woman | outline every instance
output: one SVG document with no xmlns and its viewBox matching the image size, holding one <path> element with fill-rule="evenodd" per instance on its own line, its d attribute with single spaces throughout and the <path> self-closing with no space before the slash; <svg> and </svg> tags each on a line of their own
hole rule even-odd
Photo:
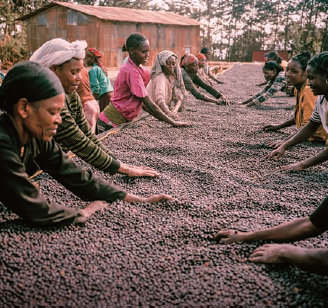
<svg viewBox="0 0 328 308">
<path fill-rule="evenodd" d="M 185 90 L 180 68 L 177 62 L 177 56 L 172 52 L 168 50 L 165 50 L 160 52 L 157 56 L 150 75 L 151 79 L 146 88 L 147 92 L 151 98 L 166 115 L 172 118 L 179 118 L 177 113 L 182 106 Z"/>
<path fill-rule="evenodd" d="M 206 67 L 207 65 L 206 61 L 206 57 L 205 55 L 201 53 L 194 54 L 198 60 L 198 65 L 199 69 L 198 70 L 198 75 L 207 83 L 212 86 L 213 86 L 213 82 L 209 79 L 211 79 L 208 74 L 206 74 L 205 70 L 208 71 L 210 70 Z"/>
<path fill-rule="evenodd" d="M 107 72 L 103 64 L 102 55 L 97 49 L 93 48 L 88 48 L 86 52 L 85 58 L 84 60 L 86 65 L 92 67 L 89 71 L 89 80 L 92 92 L 95 99 L 99 100 L 99 106 L 101 111 L 109 104 L 113 90 L 111 83 L 107 75 Z"/>
<path fill-rule="evenodd" d="M 318 95 L 313 113 L 308 123 L 291 138 L 284 142 L 275 150 L 270 153 L 267 158 L 270 159 L 274 157 L 278 158 L 284 155 L 285 151 L 290 148 L 306 140 L 314 135 L 321 124 L 328 134 L 328 120 L 327 116 L 328 106 L 328 52 L 322 52 L 311 59 L 307 65 L 306 72 L 308 80 L 308 84 L 314 95 Z M 328 159 L 328 147 L 326 146 L 324 150 L 312 157 L 306 159 L 300 162 L 281 167 L 285 170 L 302 170 L 321 163 Z"/>
<path fill-rule="evenodd" d="M 287 84 L 295 87 L 294 93 L 295 93 L 296 102 L 294 116 L 290 119 L 283 123 L 278 125 L 269 125 L 264 127 L 264 130 L 271 131 L 276 131 L 282 128 L 289 127 L 296 124 L 297 129 L 300 129 L 308 123 L 312 115 L 316 99 L 307 83 L 307 79 L 306 70 L 307 64 L 311 56 L 309 51 L 304 51 L 293 57 L 289 62 L 286 69 L 286 74 Z M 309 140 L 326 141 L 327 135 L 321 124 L 320 126 L 314 134 Z M 296 134 L 294 133 L 286 138 L 285 140 L 278 140 L 269 144 L 270 147 L 276 148 Z"/>
<path fill-rule="evenodd" d="M 191 54 L 185 54 L 181 59 L 180 64 L 182 68 L 181 70 L 185 87 L 196 99 L 205 101 L 213 103 L 220 105 L 228 105 L 229 103 L 222 93 L 221 93 L 214 88 L 203 80 L 198 74 L 198 60 L 195 55 Z M 195 86 L 195 85 L 199 86 L 208 92 L 215 97 L 215 99 L 207 95 L 200 92 Z"/>
<path fill-rule="evenodd" d="M 28 222 L 41 225 L 58 224 L 83 223 L 87 217 L 97 210 L 105 207 L 105 203 L 92 203 L 84 209 L 80 209 L 59 205 L 48 200 L 40 194 L 38 188 L 29 181 L 29 177 L 40 167 L 55 179 L 82 199 L 89 200 L 103 200 L 109 202 L 117 200 L 124 200 L 128 202 L 155 202 L 161 200 L 171 200 L 171 196 L 163 195 L 154 196 L 147 198 L 141 198 L 127 193 L 120 189 L 115 188 L 95 176 L 89 171 L 83 170 L 79 167 L 64 154 L 53 138 L 61 121 L 60 111 L 65 105 L 65 93 L 60 81 L 49 69 L 32 62 L 24 62 L 15 65 L 7 74 L 0 89 L 0 110 L 5 111 L 0 117 L 0 201 L 19 216 Z"/>
<path fill-rule="evenodd" d="M 254 105 L 262 103 L 270 97 L 274 95 L 279 91 L 282 91 L 286 86 L 286 82 L 285 73 L 280 65 L 273 61 L 267 61 L 263 67 L 263 73 L 267 83 L 266 87 L 261 91 L 252 97 L 240 103 L 241 104 L 247 106 L 245 107 L 250 107 Z"/>
<path fill-rule="evenodd" d="M 132 33 L 127 40 L 125 46 L 129 54 L 129 57 L 127 61 L 121 68 L 114 84 L 114 94 L 111 102 L 100 114 L 98 122 L 98 126 L 100 130 L 106 130 L 121 124 L 131 121 L 137 117 L 143 109 L 159 120 L 163 121 L 177 127 L 186 126 L 186 123 L 177 121 L 167 116 L 152 100 L 149 96 L 146 90 L 146 86 L 149 81 L 149 72 L 144 69 L 141 65 L 145 65 L 148 61 L 150 45 L 148 39 L 140 33 Z"/>
</svg>

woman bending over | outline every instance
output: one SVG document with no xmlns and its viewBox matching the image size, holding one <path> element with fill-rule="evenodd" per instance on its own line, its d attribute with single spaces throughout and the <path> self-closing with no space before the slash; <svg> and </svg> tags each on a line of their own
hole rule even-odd
<svg viewBox="0 0 328 308">
<path fill-rule="evenodd" d="M 185 89 L 180 68 L 177 61 L 177 56 L 172 52 L 168 50 L 164 50 L 159 53 L 152 68 L 150 77 L 151 77 L 150 81 L 146 88 L 147 92 L 151 98 L 166 115 L 172 118 L 179 118 L 177 113 L 182 106 L 185 92 Z"/>
</svg>

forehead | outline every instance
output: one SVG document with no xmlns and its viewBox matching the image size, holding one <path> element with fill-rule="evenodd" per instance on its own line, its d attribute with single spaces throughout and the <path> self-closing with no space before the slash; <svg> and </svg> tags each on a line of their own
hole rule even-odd
<svg viewBox="0 0 328 308">
<path fill-rule="evenodd" d="M 287 65 L 288 68 L 300 68 L 300 69 L 302 68 L 300 62 L 296 60 L 290 60 Z"/>
<path fill-rule="evenodd" d="M 266 73 L 274 72 L 274 69 L 263 68 L 263 72 Z"/>
<path fill-rule="evenodd" d="M 68 62 L 64 63 L 62 66 L 62 70 L 66 70 L 69 71 L 67 70 L 82 69 L 83 67 L 83 60 L 81 59 L 74 59 L 74 58 L 72 59 Z"/>
<path fill-rule="evenodd" d="M 149 49 L 149 47 L 150 45 L 148 40 L 144 40 L 146 41 L 141 41 L 139 47 L 138 45 L 138 49 L 143 49 L 141 50 L 145 49 Z"/>
<path fill-rule="evenodd" d="M 173 56 L 172 56 L 168 58 L 166 62 L 166 63 L 171 62 L 175 62 L 176 60 L 177 59 Z"/>
</svg>

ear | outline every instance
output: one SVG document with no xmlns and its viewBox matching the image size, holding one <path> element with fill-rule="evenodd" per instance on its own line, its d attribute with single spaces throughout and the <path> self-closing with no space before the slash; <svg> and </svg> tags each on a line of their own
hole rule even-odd
<svg viewBox="0 0 328 308">
<path fill-rule="evenodd" d="M 54 65 L 50 67 L 50 70 L 54 72 L 55 73 L 58 68 L 58 66 L 56 65 Z"/>
<path fill-rule="evenodd" d="M 18 101 L 17 106 L 17 112 L 20 116 L 20 117 L 24 119 L 28 117 L 30 107 L 27 99 L 26 98 L 22 98 Z"/>
</svg>

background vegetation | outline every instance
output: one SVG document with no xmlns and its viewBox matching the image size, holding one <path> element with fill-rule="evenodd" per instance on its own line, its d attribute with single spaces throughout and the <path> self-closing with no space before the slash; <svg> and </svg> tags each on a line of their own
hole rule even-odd
<svg viewBox="0 0 328 308">
<path fill-rule="evenodd" d="M 252 50 L 291 50 L 293 53 L 305 48 L 313 53 L 328 50 L 328 0 L 212 0 L 82 0 L 73 2 L 81 4 L 125 7 L 155 10 L 166 10 L 193 18 L 203 23 L 202 32 L 202 46 L 211 46 L 214 50 L 217 59 L 231 61 L 251 61 Z M 45 5 L 51 1 L 45 0 L 0 0 L 0 57 L 5 67 L 9 66 L 21 59 L 26 59 L 27 53 L 24 25 L 17 21 L 17 18 Z"/>
</svg>

